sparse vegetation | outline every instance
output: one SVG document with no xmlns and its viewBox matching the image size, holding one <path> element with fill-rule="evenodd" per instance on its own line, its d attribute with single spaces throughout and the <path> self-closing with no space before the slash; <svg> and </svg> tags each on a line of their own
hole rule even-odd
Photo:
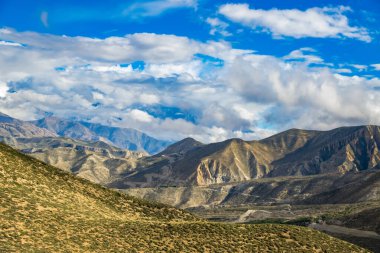
<svg viewBox="0 0 380 253">
<path fill-rule="evenodd" d="M 196 217 L 185 211 L 127 196 L 81 179 L 22 154 L 0 143 L 0 252 L 167 252 L 329 252 L 368 252 L 361 248 L 308 228 L 293 226 L 269 224 L 252 225 L 217 223 L 210 223 Z"/>
</svg>

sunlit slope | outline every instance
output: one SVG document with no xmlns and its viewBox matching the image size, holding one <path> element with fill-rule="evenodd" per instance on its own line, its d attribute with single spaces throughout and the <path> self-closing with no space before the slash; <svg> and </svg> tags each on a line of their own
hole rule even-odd
<svg viewBox="0 0 380 253">
<path fill-rule="evenodd" d="M 242 225 L 209 223 L 196 218 L 190 214 L 183 211 L 158 204 L 150 203 L 120 194 L 84 180 L 21 154 L 5 145 L 0 144 L 0 252 L 144 252 L 274 252 L 280 250 L 288 252 L 366 252 L 361 248 L 306 228 L 276 225 Z"/>
</svg>

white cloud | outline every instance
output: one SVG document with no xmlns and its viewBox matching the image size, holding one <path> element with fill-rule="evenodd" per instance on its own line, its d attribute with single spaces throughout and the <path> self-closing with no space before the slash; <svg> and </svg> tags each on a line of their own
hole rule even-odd
<svg viewBox="0 0 380 253">
<path fill-rule="evenodd" d="M 199 61 L 189 61 L 185 63 L 181 63 L 173 64 L 172 63 L 166 64 L 148 64 L 144 70 L 144 73 L 146 73 L 153 76 L 162 78 L 166 77 L 170 77 L 174 75 L 187 77 L 187 79 L 192 80 L 199 80 L 199 75 L 202 69 L 202 63 Z"/>
<path fill-rule="evenodd" d="M 372 64 L 371 67 L 375 68 L 375 70 L 380 71 L 380 64 Z"/>
<path fill-rule="evenodd" d="M 339 75 L 336 70 L 322 61 L 324 67 L 312 68 L 310 63 L 322 63 L 317 52 L 309 47 L 296 50 L 281 58 L 257 54 L 252 51 L 235 49 L 227 42 L 210 41 L 205 43 L 174 35 L 137 34 L 99 39 L 80 37 L 68 37 L 45 34 L 18 32 L 8 29 L 0 31 L 0 40 L 22 44 L 27 46 L 10 46 L 0 52 L 0 111 L 22 119 L 36 119 L 46 112 L 52 112 L 59 117 L 73 117 L 116 126 L 136 128 L 159 138 L 178 139 L 191 136 L 205 142 L 222 140 L 226 138 L 239 137 L 248 139 L 265 137 L 276 131 L 293 127 L 319 129 L 328 129 L 335 126 L 359 124 L 380 124 L 380 98 L 380 79 Z M 212 74 L 205 77 L 202 73 L 209 70 L 207 63 L 193 55 L 204 54 L 223 60 L 223 65 L 212 70 Z M 170 108 L 181 115 L 191 115 L 194 119 L 173 117 L 169 114 L 156 115 L 154 111 L 160 111 L 160 107 Z M 141 60 L 145 62 L 145 69 L 134 69 L 129 63 Z"/>
<path fill-rule="evenodd" d="M 123 13 L 126 16 L 133 19 L 146 17 L 157 16 L 167 11 L 172 9 L 183 8 L 197 8 L 197 0 L 154 0 L 152 1 L 137 1 L 124 10 Z"/>
<path fill-rule="evenodd" d="M 4 98 L 7 94 L 8 89 L 9 89 L 8 85 L 4 82 L 1 82 L 0 80 L 0 98 Z"/>
<path fill-rule="evenodd" d="M 206 23 L 208 23 L 211 27 L 210 34 L 213 35 L 220 34 L 223 36 L 227 37 L 233 35 L 225 29 L 227 29 L 229 25 L 225 22 L 217 18 L 210 18 L 210 17 L 206 19 Z"/>
<path fill-rule="evenodd" d="M 379 107 L 376 102 L 380 97 L 380 93 L 372 88 L 380 85 L 380 80 L 375 78 L 370 81 L 357 76 L 351 77 L 334 74 L 334 70 L 326 68 L 316 71 L 301 65 L 286 65 L 278 59 L 269 56 L 258 62 L 252 62 L 252 59 L 245 57 L 235 60 L 222 77 L 238 92 L 248 100 L 259 102 L 265 105 L 272 105 L 273 109 L 268 111 L 264 118 L 268 118 L 271 124 L 278 124 L 277 127 L 288 128 L 292 125 L 300 128 L 329 129 L 335 126 L 358 124 L 379 124 Z"/>
<path fill-rule="evenodd" d="M 335 69 L 335 72 L 339 73 L 343 73 L 350 74 L 352 73 L 352 70 L 351 69 L 343 68 L 337 68 L 339 69 Z"/>
<path fill-rule="evenodd" d="M 291 52 L 282 59 L 293 61 L 303 61 L 309 64 L 312 63 L 316 63 L 320 64 L 324 62 L 324 60 L 315 54 L 316 52 L 314 49 L 310 48 L 300 48 L 302 49 L 295 50 Z"/>
<path fill-rule="evenodd" d="M 19 43 L 17 43 L 6 41 L 0 41 L 0 46 L 23 46 Z"/>
<path fill-rule="evenodd" d="M 144 111 L 143 111 L 136 109 L 131 109 L 126 115 L 126 116 L 131 118 L 132 120 L 141 122 L 148 123 L 152 122 L 154 118 L 150 115 Z"/>
<path fill-rule="evenodd" d="M 90 66 L 86 66 L 85 68 L 95 71 L 102 72 L 114 72 L 122 74 L 126 74 L 134 72 L 133 71 L 131 64 L 126 67 L 122 67 L 119 65 L 110 65 L 112 66 L 104 65 L 92 65 Z"/>
<path fill-rule="evenodd" d="M 139 100 L 142 102 L 140 103 L 147 104 L 156 104 L 160 102 L 160 98 L 156 95 L 154 94 L 144 93 L 140 95 Z"/>
<path fill-rule="evenodd" d="M 39 50 L 47 56 L 52 58 L 61 57 L 66 60 L 60 65 L 64 65 L 66 61 L 74 59 L 78 60 L 83 59 L 94 62 L 104 62 L 117 64 L 136 61 L 142 61 L 159 64 L 164 63 L 178 63 L 193 60 L 194 54 L 200 53 L 224 59 L 232 59 L 239 55 L 252 52 L 248 50 L 240 50 L 231 48 L 231 45 L 223 41 L 219 42 L 211 41 L 203 43 L 184 37 L 164 34 L 142 33 L 129 34 L 122 37 L 108 37 L 103 39 L 84 37 L 79 36 L 75 37 L 51 35 L 32 32 L 18 32 L 11 29 L 0 29 L 0 40 L 3 40 L 6 45 L 19 45 L 24 44 Z M 4 41 L 13 41 L 12 44 Z M 47 39 L 50 43 L 45 43 Z"/>
<path fill-rule="evenodd" d="M 368 66 L 367 65 L 357 64 L 351 64 L 350 66 L 360 71 L 363 71 L 368 69 Z"/>
<path fill-rule="evenodd" d="M 200 44 L 185 37 L 181 37 L 172 35 L 161 35 L 149 33 L 140 33 L 127 35 L 124 37 L 109 37 L 105 39 L 100 39 L 84 37 L 75 37 L 48 35 L 41 34 L 33 32 L 18 32 L 8 29 L 0 30 L 0 39 L 15 41 L 33 47 L 46 50 L 46 53 L 57 54 L 61 57 L 68 57 L 73 58 L 78 57 L 93 61 L 124 62 L 128 62 L 136 60 L 140 60 L 155 63 L 163 63 L 183 61 L 192 59 L 195 52 L 200 51 Z M 49 43 L 45 42 L 49 39 Z"/>
<path fill-rule="evenodd" d="M 268 10 L 258 9 L 250 9 L 248 4 L 224 4 L 219 9 L 219 13 L 223 15 L 230 20 L 258 31 L 263 31 L 272 33 L 275 38 L 280 37 L 288 37 L 301 38 L 305 37 L 324 38 L 351 38 L 361 40 L 366 42 L 370 42 L 371 38 L 365 28 L 360 27 L 350 26 L 348 18 L 343 14 L 350 10 L 348 7 L 342 6 L 332 8 L 328 7 L 320 8 L 311 8 L 304 11 L 296 9 L 272 9 Z"/>
</svg>

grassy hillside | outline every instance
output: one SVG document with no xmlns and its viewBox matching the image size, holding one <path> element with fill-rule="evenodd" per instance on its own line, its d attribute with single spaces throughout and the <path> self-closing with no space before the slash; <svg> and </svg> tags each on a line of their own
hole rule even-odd
<svg viewBox="0 0 380 253">
<path fill-rule="evenodd" d="M 282 252 L 367 252 L 361 248 L 307 228 L 279 225 L 242 225 L 205 222 L 184 211 L 158 204 L 150 203 L 112 191 L 74 176 L 19 153 L 0 143 L 0 252 L 12 252 L 16 251 L 27 252 L 277 252 L 280 248 Z"/>
</svg>

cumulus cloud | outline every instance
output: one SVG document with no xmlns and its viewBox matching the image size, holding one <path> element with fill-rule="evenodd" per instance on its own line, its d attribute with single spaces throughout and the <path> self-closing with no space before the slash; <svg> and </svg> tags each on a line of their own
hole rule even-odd
<svg viewBox="0 0 380 253">
<path fill-rule="evenodd" d="M 167 11 L 172 9 L 185 8 L 196 8 L 197 4 L 197 0 L 156 0 L 152 1 L 137 1 L 132 4 L 124 10 L 123 14 L 128 17 L 133 19 L 140 18 L 155 16 L 159 15 Z"/>
<path fill-rule="evenodd" d="M 25 32 L 3 29 L 0 33 L 0 40 L 22 45 L 18 46 L 6 45 L 6 49 L 0 51 L 0 111 L 25 120 L 37 119 L 48 112 L 60 117 L 72 117 L 99 123 L 139 129 L 158 138 L 176 140 L 190 136 L 205 142 L 218 141 L 233 137 L 248 139 L 262 138 L 277 131 L 292 127 L 318 129 L 329 129 L 335 126 L 359 124 L 380 124 L 380 83 L 379 79 L 340 75 L 320 58 L 315 50 L 308 48 L 298 49 L 281 58 L 258 54 L 252 51 L 236 49 L 226 42 L 199 42 L 185 37 L 144 33 L 101 39 L 82 37 L 71 37 Z M 145 62 L 139 68 L 133 64 L 137 61 Z M 155 108 L 163 108 L 167 112 L 159 114 Z M 325 63 L 316 69 L 311 63 Z M 211 64 L 215 59 L 219 64 Z"/>
<path fill-rule="evenodd" d="M 375 78 L 370 81 L 358 76 L 350 77 L 334 74 L 331 69 L 325 68 L 314 71 L 306 66 L 285 64 L 277 58 L 268 56 L 258 62 L 247 57 L 236 59 L 226 71 L 224 76 L 234 89 L 249 100 L 273 106 L 273 110 L 269 110 L 266 116 L 271 124 L 285 124 L 289 128 L 289 121 L 294 120 L 290 124 L 298 127 L 324 129 L 328 129 L 336 126 L 358 124 L 379 123 L 379 107 L 375 104 L 380 97 L 380 93 L 374 90 L 374 86 L 380 85 L 380 80 Z M 271 71 L 263 71 L 265 68 Z"/>
<path fill-rule="evenodd" d="M 276 38 L 287 37 L 302 38 L 306 37 L 323 38 L 351 38 L 361 40 L 370 43 L 371 39 L 366 29 L 361 27 L 351 26 L 345 13 L 351 11 L 349 7 L 341 6 L 337 7 L 311 8 L 306 10 L 290 9 L 272 9 L 268 10 L 249 8 L 249 4 L 224 4 L 219 9 L 219 13 L 234 22 L 241 24 L 257 31 L 269 32 Z"/>
<path fill-rule="evenodd" d="M 200 50 L 198 43 L 185 37 L 180 37 L 172 35 L 161 35 L 150 33 L 142 33 L 126 35 L 125 37 L 109 37 L 105 39 L 100 39 L 84 37 L 75 37 L 48 35 L 41 34 L 33 32 L 16 32 L 9 29 L 0 30 L 0 37 L 4 40 L 16 41 L 23 44 L 33 47 L 47 50 L 62 57 L 71 57 L 69 58 L 80 57 L 95 61 L 99 60 L 111 62 L 128 62 L 136 60 L 147 61 L 156 63 L 167 62 L 177 62 L 192 59 L 194 53 Z M 50 43 L 45 43 L 47 39 Z"/>
</svg>

